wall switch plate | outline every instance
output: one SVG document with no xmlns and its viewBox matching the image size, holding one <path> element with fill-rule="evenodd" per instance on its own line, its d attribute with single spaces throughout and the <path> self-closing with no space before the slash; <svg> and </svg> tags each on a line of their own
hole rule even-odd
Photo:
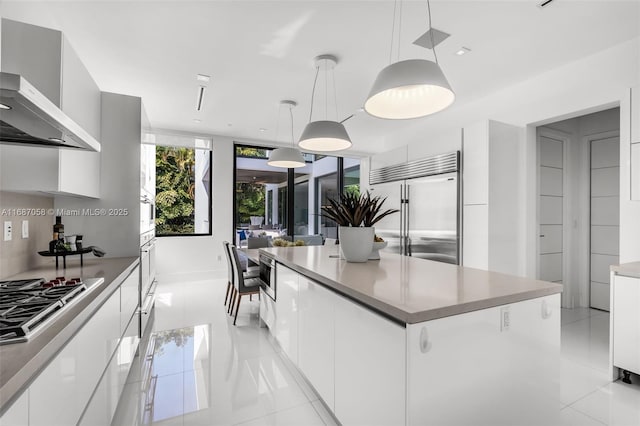
<svg viewBox="0 0 640 426">
<path fill-rule="evenodd" d="M 8 241 L 12 240 L 12 222 L 10 221 L 4 221 L 4 241 Z"/>
<path fill-rule="evenodd" d="M 27 239 L 29 236 L 29 221 L 27 220 L 22 220 L 22 226 L 21 231 L 22 237 L 23 239 Z"/>
<path fill-rule="evenodd" d="M 500 330 L 503 331 L 508 331 L 510 327 L 510 316 L 509 307 L 505 306 L 500 309 L 501 321 L 501 325 Z"/>
</svg>

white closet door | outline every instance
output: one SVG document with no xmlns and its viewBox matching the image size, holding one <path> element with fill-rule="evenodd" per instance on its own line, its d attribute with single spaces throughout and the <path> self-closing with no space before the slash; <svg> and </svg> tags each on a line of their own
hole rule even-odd
<svg viewBox="0 0 640 426">
<path fill-rule="evenodd" d="M 538 246 L 539 258 L 538 278 L 543 280 L 562 283 L 563 277 L 563 198 L 564 194 L 563 181 L 564 172 L 563 167 L 564 162 L 563 157 L 564 153 L 563 141 L 545 136 L 539 136 L 539 183 L 538 187 L 539 205 L 539 242 Z"/>
<path fill-rule="evenodd" d="M 618 264 L 619 258 L 619 137 L 591 140 L 591 225 L 590 260 L 591 264 L 590 295 L 590 307 L 610 311 L 609 265 Z"/>
</svg>

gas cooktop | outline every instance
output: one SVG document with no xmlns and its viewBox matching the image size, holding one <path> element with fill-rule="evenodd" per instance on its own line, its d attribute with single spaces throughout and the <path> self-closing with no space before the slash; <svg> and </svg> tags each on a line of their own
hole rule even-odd
<svg viewBox="0 0 640 426">
<path fill-rule="evenodd" d="M 67 279 L 63 277 L 58 277 L 54 280 L 47 281 L 43 278 L 6 281 L 0 281 L 0 345 L 27 341 L 32 336 L 43 329 L 66 308 L 97 285 L 105 280 L 101 278 L 88 279 L 83 282 L 80 278 Z"/>
</svg>

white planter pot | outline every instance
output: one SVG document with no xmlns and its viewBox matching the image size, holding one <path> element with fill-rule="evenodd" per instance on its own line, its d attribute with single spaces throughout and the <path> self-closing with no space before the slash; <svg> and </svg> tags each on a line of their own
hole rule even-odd
<svg viewBox="0 0 640 426">
<path fill-rule="evenodd" d="M 347 227 L 339 226 L 339 237 L 340 245 L 344 258 L 349 262 L 367 262 L 372 250 L 375 231 L 375 228 L 371 227 Z"/>
</svg>

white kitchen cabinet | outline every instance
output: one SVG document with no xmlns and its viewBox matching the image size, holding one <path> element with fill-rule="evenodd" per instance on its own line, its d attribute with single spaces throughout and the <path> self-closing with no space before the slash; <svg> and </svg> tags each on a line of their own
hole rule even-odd
<svg viewBox="0 0 640 426">
<path fill-rule="evenodd" d="M 640 85 L 632 88 L 631 89 L 631 143 L 640 143 Z"/>
<path fill-rule="evenodd" d="M 290 360 L 297 366 L 298 360 L 297 356 L 298 348 L 298 294 L 299 274 L 283 265 L 279 263 L 276 266 L 276 286 L 277 290 L 275 308 L 275 319 L 272 333 Z"/>
<path fill-rule="evenodd" d="M 631 192 L 631 200 L 640 201 L 640 142 L 632 143 L 631 146 L 630 158 L 631 168 L 630 172 L 631 176 L 630 190 Z"/>
<path fill-rule="evenodd" d="M 110 425 L 126 380 L 126 374 L 124 374 L 124 369 L 120 364 L 119 348 L 111 359 L 82 417 L 78 423 L 79 425 L 94 426 L 106 426 Z"/>
<path fill-rule="evenodd" d="M 68 41 L 60 31 L 50 29 L 2 18 L 2 35 L 1 71 L 6 73 L 19 74 L 95 138 L 99 140 L 101 127 L 100 118 L 100 90 Z"/>
<path fill-rule="evenodd" d="M 84 409 L 110 358 L 117 348 L 120 337 L 119 321 L 120 307 L 120 291 L 116 290 L 77 334 L 74 338 L 77 343 L 77 359 L 78 369 L 77 394 L 74 399 L 79 408 L 80 412 Z"/>
<path fill-rule="evenodd" d="M 521 419 L 522 424 L 558 424 L 557 419 L 545 417 L 556 410 L 558 390 L 552 386 L 546 387 L 542 385 L 554 382 L 559 373 L 557 362 L 560 345 L 560 301 L 559 294 L 498 307 L 481 310 L 420 323 L 408 325 L 407 341 L 408 377 L 407 391 L 408 425 L 437 424 L 481 424 L 479 418 L 489 425 L 512 424 L 514 418 Z M 462 400 L 465 409 L 460 409 Z M 531 344 L 533 338 L 537 344 Z"/>
<path fill-rule="evenodd" d="M 518 197 L 520 176 L 521 172 L 518 159 L 523 148 L 524 130 L 518 127 L 490 120 L 486 120 L 465 127 L 463 135 L 463 150 L 462 154 L 464 166 L 463 177 L 464 226 L 463 265 L 500 272 L 521 275 L 518 268 L 519 260 L 518 221 L 513 220 L 519 213 Z M 471 234 L 473 239 L 472 247 L 467 247 L 467 238 Z M 486 206 L 486 209 L 471 207 L 472 206 Z"/>
<path fill-rule="evenodd" d="M 299 294 L 298 361 L 298 367 L 312 384 L 320 396 L 329 407 L 334 411 L 334 389 L 335 385 L 334 344 L 335 335 L 334 328 L 334 306 L 340 296 L 303 276 L 299 278 Z"/>
<path fill-rule="evenodd" d="M 21 75 L 96 139 L 100 139 L 101 127 L 101 94 L 98 87 L 66 39 L 61 32 L 2 18 L 2 52 L 1 57 L 2 71 Z M 2 190 L 13 191 L 37 191 L 95 198 L 100 197 L 100 153 L 62 149 L 46 149 L 35 147 L 1 146 Z M 33 164 L 38 164 L 38 173 L 33 173 Z"/>
<path fill-rule="evenodd" d="M 48 149 L 30 146 L 2 145 L 0 149 L 0 172 L 1 190 L 8 191 L 48 193 L 55 195 L 68 195 L 95 198 L 100 197 L 100 153 L 71 151 L 66 149 Z M 37 163 L 37 167 L 32 166 Z"/>
<path fill-rule="evenodd" d="M 359 424 L 364 425 L 405 425 L 406 377 L 406 328 L 341 297 L 335 300 L 335 406 L 334 413 L 341 423 L 347 425 Z"/>
<path fill-rule="evenodd" d="M 0 418 L 0 425 L 7 426 L 28 426 L 29 423 L 28 390 L 19 397 L 14 402 L 5 412 Z"/>
<path fill-rule="evenodd" d="M 133 316 L 134 316 L 139 305 L 140 268 L 136 267 L 123 282 L 120 288 L 120 337 L 124 334 Z"/>
<path fill-rule="evenodd" d="M 76 397 L 79 379 L 77 364 L 79 355 L 77 349 L 77 339 L 72 339 L 45 368 L 29 387 L 29 425 L 34 426 L 64 426 L 76 423 L 82 411 L 74 401 Z"/>
<path fill-rule="evenodd" d="M 613 275 L 611 292 L 612 298 L 612 342 L 613 366 L 625 370 L 640 374 L 640 278 L 617 275 Z"/>
<path fill-rule="evenodd" d="M 129 303 L 122 303 L 122 293 L 127 294 L 133 288 L 137 289 L 139 270 L 137 266 L 98 309 L 35 379 L 30 386 L 2 418 L 2 424 L 14 424 L 5 422 L 5 418 L 22 418 L 25 398 L 28 412 L 28 425 L 60 425 L 77 424 L 82 415 L 83 420 L 82 424 L 93 425 L 110 423 L 135 355 L 139 341 L 138 334 L 138 321 L 132 314 L 136 308 Z M 121 324 L 122 318 L 130 318 L 123 330 Z M 105 419 L 104 423 L 93 420 L 98 418 Z M 82 414 L 86 410 L 89 414 Z M 137 306 L 137 295 L 135 301 Z"/>
</svg>

